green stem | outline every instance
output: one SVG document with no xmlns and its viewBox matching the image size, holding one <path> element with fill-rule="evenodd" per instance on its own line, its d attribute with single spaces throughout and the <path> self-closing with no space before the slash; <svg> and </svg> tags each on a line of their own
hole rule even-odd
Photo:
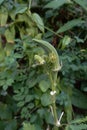
<svg viewBox="0 0 87 130">
<path fill-rule="evenodd" d="M 55 127 L 54 125 L 54 130 L 58 130 L 58 126 L 57 128 L 56 124 L 58 120 L 58 118 L 56 108 L 56 98 L 55 94 L 50 96 L 52 96 L 52 102 L 53 102 L 52 106 L 54 117 Z M 52 77 L 52 73 L 50 73 L 50 79 L 51 83 L 52 87 L 51 85 L 52 91 L 53 91 L 57 90 L 55 88 L 55 82 Z"/>
<path fill-rule="evenodd" d="M 29 0 L 29 9 L 30 11 L 31 7 L 32 0 Z"/>
</svg>

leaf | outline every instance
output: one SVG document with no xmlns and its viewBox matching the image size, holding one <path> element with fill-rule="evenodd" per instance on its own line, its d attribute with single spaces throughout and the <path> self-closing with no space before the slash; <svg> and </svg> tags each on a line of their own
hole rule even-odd
<svg viewBox="0 0 87 130">
<path fill-rule="evenodd" d="M 33 103 L 29 103 L 28 107 L 29 109 L 33 109 L 34 108 L 34 104 Z"/>
<path fill-rule="evenodd" d="M 23 102 L 25 101 L 21 101 L 17 103 L 18 108 L 19 107 L 23 107 L 25 103 Z"/>
<path fill-rule="evenodd" d="M 87 11 L 87 0 L 73 0 L 78 4 L 84 9 Z"/>
<path fill-rule="evenodd" d="M 14 43 L 15 35 L 15 29 L 13 25 L 12 27 L 10 27 L 5 31 L 5 35 L 7 40 L 7 42 Z"/>
<path fill-rule="evenodd" d="M 48 89 L 49 87 L 50 89 L 50 85 L 49 81 L 42 80 L 41 82 L 40 80 L 39 86 L 42 92 L 46 92 Z"/>
<path fill-rule="evenodd" d="M 18 14 L 20 14 L 24 13 L 27 9 L 27 5 L 23 4 L 19 4 L 21 5 L 15 6 L 17 7 L 15 11 L 15 15 Z"/>
<path fill-rule="evenodd" d="M 25 99 L 25 101 L 26 103 L 31 101 L 35 98 L 34 97 L 33 95 L 27 95 Z"/>
<path fill-rule="evenodd" d="M 51 8 L 56 9 L 65 4 L 66 3 L 70 3 L 70 1 L 68 0 L 54 0 L 50 2 L 46 5 L 45 4 L 45 8 Z"/>
<path fill-rule="evenodd" d="M 54 120 L 53 113 L 48 111 L 47 110 L 44 114 L 46 122 L 49 124 L 55 125 L 54 124 Z"/>
<path fill-rule="evenodd" d="M 34 125 L 32 125 L 29 123 L 23 123 L 23 130 L 36 130 Z"/>
<path fill-rule="evenodd" d="M 72 100 L 72 104 L 77 107 L 79 108 L 86 109 L 87 109 L 87 95 L 84 94 L 78 90 L 74 88 L 73 93 Z"/>
<path fill-rule="evenodd" d="M 69 123 L 73 124 L 77 124 L 76 123 L 80 124 L 86 122 L 87 122 L 87 115 L 86 117 L 78 119 L 73 120 Z"/>
<path fill-rule="evenodd" d="M 52 104 L 52 102 L 51 95 L 46 93 L 42 95 L 41 99 L 41 103 L 43 106 L 47 106 L 51 104 Z"/>
<path fill-rule="evenodd" d="M 19 101 L 24 100 L 25 96 L 26 95 L 16 94 L 18 95 L 14 95 L 13 98 L 17 101 Z"/>
<path fill-rule="evenodd" d="M 44 33 L 44 26 L 43 22 L 41 18 L 37 13 L 33 13 L 32 15 L 33 19 L 37 26 L 40 30 L 41 31 Z"/>
<path fill-rule="evenodd" d="M 26 85 L 30 88 L 34 87 L 37 83 L 37 78 L 36 77 L 32 77 L 32 78 L 27 80 L 26 83 Z"/>
<path fill-rule="evenodd" d="M 6 11 L 5 13 L 1 13 L 0 16 L 0 25 L 3 26 L 6 24 L 8 16 L 8 13 Z"/>
<path fill-rule="evenodd" d="M 79 25 L 80 24 L 85 23 L 85 21 L 78 19 L 74 19 L 70 21 L 69 21 L 66 23 L 61 27 L 59 29 L 57 32 L 57 33 L 61 33 L 71 29 L 74 27 Z"/>
<path fill-rule="evenodd" d="M 41 108 L 37 110 L 37 112 L 39 116 L 39 117 L 43 119 L 45 112 L 46 112 L 44 108 Z"/>
<path fill-rule="evenodd" d="M 65 35 L 61 42 L 60 42 L 59 46 L 61 45 L 61 48 L 62 50 L 65 49 L 69 44 L 71 40 L 71 38 L 70 37 L 66 35 L 66 36 Z M 62 45 L 61 44 L 62 44 Z"/>
<path fill-rule="evenodd" d="M 14 44 L 7 43 L 4 49 L 6 56 L 10 56 L 14 46 L 12 45 Z"/>
<path fill-rule="evenodd" d="M 5 0 L 0 0 L 0 6 L 4 1 Z"/>
<path fill-rule="evenodd" d="M 71 130 L 87 130 L 87 124 L 80 124 L 78 125 L 70 125 Z"/>
<path fill-rule="evenodd" d="M 84 39 L 78 38 L 80 37 L 75 36 L 74 38 L 76 39 L 77 43 L 84 43 Z"/>
</svg>

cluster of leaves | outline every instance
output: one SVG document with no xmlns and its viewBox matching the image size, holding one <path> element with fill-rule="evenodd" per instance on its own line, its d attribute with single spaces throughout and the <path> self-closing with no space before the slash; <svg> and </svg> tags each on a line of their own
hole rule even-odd
<svg viewBox="0 0 87 130">
<path fill-rule="evenodd" d="M 57 129 L 53 127 L 55 123 L 53 116 L 53 110 L 52 105 L 53 101 L 49 91 L 52 91 L 51 85 L 50 74 L 54 63 L 53 54 L 45 47 L 41 46 L 31 39 L 34 38 L 40 39 L 42 38 L 50 42 L 55 46 L 57 50 L 60 55 L 60 61 L 62 61 L 62 68 L 57 79 L 56 100 L 57 111 L 58 117 L 62 117 L 61 116 L 62 111 L 64 111 L 64 115 L 59 126 L 58 130 L 87 130 L 87 116 L 85 119 L 87 107 L 86 101 L 87 99 L 87 44 L 87 8 L 87 0 L 37 0 L 32 2 L 32 6 L 31 8 L 32 12 L 36 11 L 37 13 L 31 13 L 29 5 L 29 1 L 19 0 L 1 0 L 0 3 L 0 100 L 0 129 L 3 130 L 47 130 L 45 129 L 53 130 Z M 41 18 L 38 13 L 42 16 L 46 26 L 45 27 Z M 79 118 L 84 117 L 81 119 Z"/>
<path fill-rule="evenodd" d="M 56 64 L 55 58 L 56 58 L 53 51 L 56 49 L 50 46 L 48 42 L 47 45 L 43 47 L 37 44 L 32 38 L 36 38 L 41 39 L 41 37 L 44 32 L 44 25 L 42 20 L 38 14 L 36 13 L 31 13 L 30 9 L 27 4 L 23 3 L 16 2 L 10 1 L 11 2 L 7 1 L 3 1 L 1 2 L 1 6 L 0 17 L 1 15 L 0 24 L 1 28 L 0 33 L 0 83 L 0 98 L 2 99 L 0 103 L 1 108 L 0 111 L 0 128 L 3 130 L 5 129 L 8 130 L 24 129 L 20 127 L 22 127 L 22 123 L 26 121 L 28 121 L 32 124 L 34 124 L 35 129 L 46 129 L 48 126 L 48 124 L 54 125 L 54 118 L 52 114 L 50 106 L 54 103 L 54 99 L 51 98 L 54 96 L 51 96 L 50 91 L 52 91 L 51 82 L 54 84 L 52 77 L 54 72 L 53 72 L 55 62 Z M 9 6 L 5 6 L 9 3 L 10 4 Z M 43 45 L 45 44 L 44 42 Z M 45 123 L 45 128 L 44 126 Z"/>
</svg>

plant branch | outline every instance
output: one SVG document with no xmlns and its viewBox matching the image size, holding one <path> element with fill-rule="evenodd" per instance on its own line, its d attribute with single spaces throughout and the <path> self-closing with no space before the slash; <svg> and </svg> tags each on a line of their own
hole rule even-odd
<svg viewBox="0 0 87 130">
<path fill-rule="evenodd" d="M 32 0 L 29 0 L 29 11 L 31 8 Z"/>
</svg>

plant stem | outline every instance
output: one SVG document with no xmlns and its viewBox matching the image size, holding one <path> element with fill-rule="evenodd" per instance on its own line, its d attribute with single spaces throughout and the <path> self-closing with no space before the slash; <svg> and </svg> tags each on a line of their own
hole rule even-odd
<svg viewBox="0 0 87 130">
<path fill-rule="evenodd" d="M 52 106 L 53 110 L 54 118 L 55 123 L 54 130 L 58 130 L 58 127 L 56 125 L 58 120 L 56 108 L 56 99 L 55 94 L 50 96 L 52 96 L 52 102 L 53 102 Z M 56 91 L 55 86 L 56 83 L 55 82 L 52 75 L 54 74 L 50 73 L 50 79 L 51 83 L 52 87 L 51 85 L 52 91 Z"/>
<path fill-rule="evenodd" d="M 32 0 L 29 0 L 29 9 L 30 11 L 31 7 Z"/>
</svg>

